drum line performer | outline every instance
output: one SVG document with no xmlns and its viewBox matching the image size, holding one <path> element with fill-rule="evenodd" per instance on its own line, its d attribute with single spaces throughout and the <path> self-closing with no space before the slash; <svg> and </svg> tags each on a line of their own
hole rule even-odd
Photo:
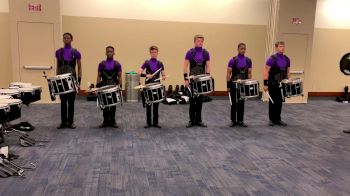
<svg viewBox="0 0 350 196">
<path fill-rule="evenodd" d="M 247 124 L 244 123 L 244 105 L 245 101 L 244 99 L 240 99 L 238 91 L 237 81 L 240 80 L 252 79 L 252 63 L 251 59 L 245 56 L 246 48 L 246 43 L 239 43 L 237 48 L 238 52 L 238 55 L 234 57 L 229 61 L 227 71 L 227 90 L 230 94 L 231 100 L 231 123 L 230 127 L 234 127 L 238 125 L 238 126 L 247 127 Z"/>
<path fill-rule="evenodd" d="M 203 74 L 210 74 L 210 68 L 211 68 L 209 52 L 203 48 L 204 36 L 202 35 L 194 35 L 194 47 L 187 51 L 185 58 L 184 65 L 184 83 L 188 90 L 190 86 L 188 71 L 192 77 L 193 76 Z M 186 127 L 188 128 L 193 126 L 208 127 L 202 122 L 202 118 L 201 111 L 202 113 L 203 95 L 196 96 L 195 97 L 192 92 L 192 96 L 190 96 L 190 101 L 189 114 L 190 120 Z"/>
<path fill-rule="evenodd" d="M 145 84 L 156 83 L 160 83 L 160 75 L 162 75 L 161 80 L 165 80 L 164 64 L 162 62 L 157 59 L 158 58 L 159 48 L 156 46 L 150 46 L 149 50 L 151 59 L 147 60 L 146 60 L 139 70 L 139 72 L 138 72 L 141 77 L 145 77 Z M 141 94 L 142 98 L 143 106 L 146 107 L 146 115 L 147 125 L 143 128 L 148 128 L 153 127 L 160 128 L 162 127 L 158 125 L 159 121 L 158 120 L 159 116 L 158 111 L 159 107 L 159 103 L 157 103 L 147 104 L 145 98 L 144 91 L 142 91 Z M 152 106 L 153 108 L 153 119 L 152 116 Z M 145 69 L 146 73 L 143 73 Z"/>
<path fill-rule="evenodd" d="M 98 66 L 98 73 L 97 78 L 96 87 L 100 87 L 110 85 L 118 85 L 122 88 L 122 66 L 118 61 L 114 60 L 115 50 L 113 46 L 107 46 L 106 49 L 106 60 L 101 61 Z M 116 110 L 116 106 L 110 106 L 112 107 L 107 107 L 103 108 L 103 117 L 104 119 L 102 123 L 99 127 L 102 128 L 109 126 L 114 128 L 118 128 L 115 118 Z"/>
<path fill-rule="evenodd" d="M 284 79 L 290 79 L 290 67 L 291 63 L 289 58 L 284 54 L 285 50 L 285 43 L 282 41 L 277 41 L 275 44 L 276 53 L 271 56 L 267 59 L 265 67 L 263 76 L 264 80 L 264 91 L 269 93 L 273 101 L 269 100 L 269 125 L 272 126 L 276 125 L 283 126 L 288 126 L 285 122 L 281 120 L 281 116 L 282 104 L 284 102 L 284 98 L 281 92 L 281 86 L 280 82 Z"/>
<path fill-rule="evenodd" d="M 69 73 L 71 73 L 74 78 L 78 81 L 78 91 L 80 88 L 82 74 L 81 57 L 81 53 L 75 48 L 73 48 L 71 44 L 73 40 L 72 34 L 67 32 L 63 34 L 63 39 L 64 47 L 57 50 L 55 54 L 57 61 L 57 67 L 56 74 L 59 75 Z M 66 127 L 74 129 L 77 127 L 74 124 L 74 104 L 77 92 L 73 92 L 61 95 L 60 94 L 61 106 L 61 124 L 56 129 L 61 129 Z M 76 72 L 76 64 L 78 68 L 78 75 Z"/>
</svg>

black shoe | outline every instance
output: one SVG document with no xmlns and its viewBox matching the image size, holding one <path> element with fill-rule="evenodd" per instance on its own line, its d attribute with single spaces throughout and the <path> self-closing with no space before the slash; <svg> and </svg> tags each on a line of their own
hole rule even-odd
<svg viewBox="0 0 350 196">
<path fill-rule="evenodd" d="M 234 127 L 238 125 L 238 123 L 236 122 L 231 122 L 231 123 L 230 127 Z"/>
<path fill-rule="evenodd" d="M 118 125 L 115 123 L 111 123 L 109 126 L 113 128 L 118 128 Z"/>
<path fill-rule="evenodd" d="M 149 124 L 148 123 L 147 125 L 143 127 L 146 129 L 153 127 Z"/>
<path fill-rule="evenodd" d="M 350 134 L 350 130 L 344 130 L 343 133 Z"/>
<path fill-rule="evenodd" d="M 243 122 L 238 122 L 238 125 L 242 127 L 248 127 L 248 125 Z"/>
<path fill-rule="evenodd" d="M 163 128 L 157 124 L 153 124 L 153 127 L 158 128 Z"/>
<path fill-rule="evenodd" d="M 269 122 L 269 126 L 274 126 L 276 124 L 274 122 L 270 120 Z"/>
<path fill-rule="evenodd" d="M 100 127 L 98 128 L 104 128 L 108 126 L 108 124 L 104 122 L 98 126 Z"/>
<path fill-rule="evenodd" d="M 196 126 L 194 123 L 190 122 L 186 125 L 186 128 L 190 128 Z"/>
<path fill-rule="evenodd" d="M 76 127 L 76 125 L 72 124 L 66 126 L 71 129 L 75 129 Z"/>
<path fill-rule="evenodd" d="M 197 126 L 202 127 L 206 127 L 208 126 L 203 123 L 204 122 L 199 122 L 198 121 Z"/>
<path fill-rule="evenodd" d="M 281 126 L 285 127 L 286 125 L 287 127 L 287 124 L 281 120 L 277 121 L 276 120 L 275 124 Z"/>
<path fill-rule="evenodd" d="M 61 123 L 60 125 L 55 128 L 59 129 L 63 129 L 67 127 L 66 125 Z"/>
</svg>

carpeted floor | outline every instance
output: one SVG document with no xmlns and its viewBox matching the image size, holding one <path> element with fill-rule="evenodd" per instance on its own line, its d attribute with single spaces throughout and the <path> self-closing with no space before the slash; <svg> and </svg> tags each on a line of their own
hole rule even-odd
<svg viewBox="0 0 350 196">
<path fill-rule="evenodd" d="M 76 103 L 76 124 L 78 128 L 74 130 L 69 129 L 59 130 L 55 128 L 59 123 L 59 105 L 55 104 L 48 105 L 34 104 L 22 108 L 22 121 L 28 121 L 37 128 L 30 134 L 34 137 L 47 137 L 51 140 L 46 147 L 20 147 L 15 140 L 8 138 L 12 152 L 21 156 L 20 161 L 38 161 L 38 169 L 26 172 L 26 178 L 13 177 L 0 180 L 0 196 L 31 195 L 103 195 L 182 195 L 284 195 L 350 195 L 350 135 L 343 134 L 341 130 L 350 128 L 350 105 L 327 100 L 312 100 L 307 104 L 294 104 L 284 105 L 283 118 L 289 125 L 285 127 L 268 127 L 267 104 L 260 101 L 247 101 L 245 118 L 249 128 L 229 128 L 229 104 L 227 100 L 217 100 L 203 105 L 203 120 L 209 128 L 185 128 L 188 118 L 188 105 L 160 105 L 160 125 L 164 128 L 160 129 L 153 128 L 145 130 L 145 112 L 140 103 L 127 103 L 117 109 L 118 129 L 107 128 L 99 130 L 98 126 L 102 121 L 102 112 L 96 107 L 96 103 L 79 99 Z"/>
</svg>

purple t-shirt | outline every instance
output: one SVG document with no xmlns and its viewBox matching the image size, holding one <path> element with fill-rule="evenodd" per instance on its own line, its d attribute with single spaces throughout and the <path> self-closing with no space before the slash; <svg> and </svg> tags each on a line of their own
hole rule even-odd
<svg viewBox="0 0 350 196">
<path fill-rule="evenodd" d="M 102 72 L 103 70 L 103 62 L 105 62 L 104 70 L 109 71 L 113 71 L 115 69 L 115 65 L 113 57 L 112 59 L 108 59 L 104 61 L 101 62 L 98 66 L 98 72 Z M 122 71 L 122 66 L 118 61 L 116 65 L 117 70 L 116 70 L 118 73 Z"/>
<path fill-rule="evenodd" d="M 242 69 L 247 67 L 248 68 L 252 68 L 252 61 L 247 59 L 244 55 L 242 55 L 238 54 L 235 58 L 235 61 L 232 57 L 230 60 L 228 64 L 229 69 L 230 68 L 233 68 L 237 61 L 237 68 Z"/>
<path fill-rule="evenodd" d="M 62 53 L 63 60 L 67 61 L 71 61 L 73 58 L 73 54 L 72 50 L 73 50 L 72 46 L 69 44 L 65 45 L 63 48 L 56 50 L 56 51 L 55 55 L 58 60 L 60 57 L 60 50 Z M 80 58 L 81 60 L 81 54 L 76 48 L 74 51 L 74 55 L 75 59 L 79 60 Z"/>
<path fill-rule="evenodd" d="M 283 56 L 285 55 L 282 53 L 276 53 L 275 56 L 277 57 L 276 62 L 276 63 L 278 67 L 279 68 L 283 70 L 287 68 L 288 67 L 290 67 L 290 60 L 287 60 L 287 58 Z M 268 58 L 266 62 L 266 65 L 270 67 L 274 66 L 274 60 L 271 55 L 271 57 Z"/>
<path fill-rule="evenodd" d="M 193 58 L 193 51 L 192 53 L 193 48 L 187 51 L 185 58 L 185 59 L 191 61 L 189 60 L 196 60 L 194 61 L 201 62 L 203 61 L 203 48 L 201 47 L 195 47 L 195 52 L 194 59 Z M 208 61 L 210 61 L 210 56 L 208 51 L 206 50 L 205 60 Z"/>
<path fill-rule="evenodd" d="M 161 67 L 158 68 L 158 63 L 160 62 L 156 59 L 154 58 L 150 58 L 152 59 L 148 60 L 148 65 L 146 60 L 145 62 L 141 67 L 141 69 L 147 69 L 146 71 L 149 75 L 149 73 L 151 74 L 155 72 L 160 68 L 163 68 L 161 69 L 163 72 L 164 68 L 164 66 L 161 62 Z M 148 66 L 149 63 L 149 68 Z"/>
</svg>

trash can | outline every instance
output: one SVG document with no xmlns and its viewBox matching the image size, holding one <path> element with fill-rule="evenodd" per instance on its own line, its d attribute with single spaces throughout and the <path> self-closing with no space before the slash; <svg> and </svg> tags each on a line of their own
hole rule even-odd
<svg viewBox="0 0 350 196">
<path fill-rule="evenodd" d="M 138 89 L 134 89 L 134 87 L 139 85 L 140 78 L 138 74 L 136 72 L 132 71 L 130 72 L 126 72 L 125 75 L 125 98 L 126 102 L 139 102 L 139 91 Z"/>
</svg>

